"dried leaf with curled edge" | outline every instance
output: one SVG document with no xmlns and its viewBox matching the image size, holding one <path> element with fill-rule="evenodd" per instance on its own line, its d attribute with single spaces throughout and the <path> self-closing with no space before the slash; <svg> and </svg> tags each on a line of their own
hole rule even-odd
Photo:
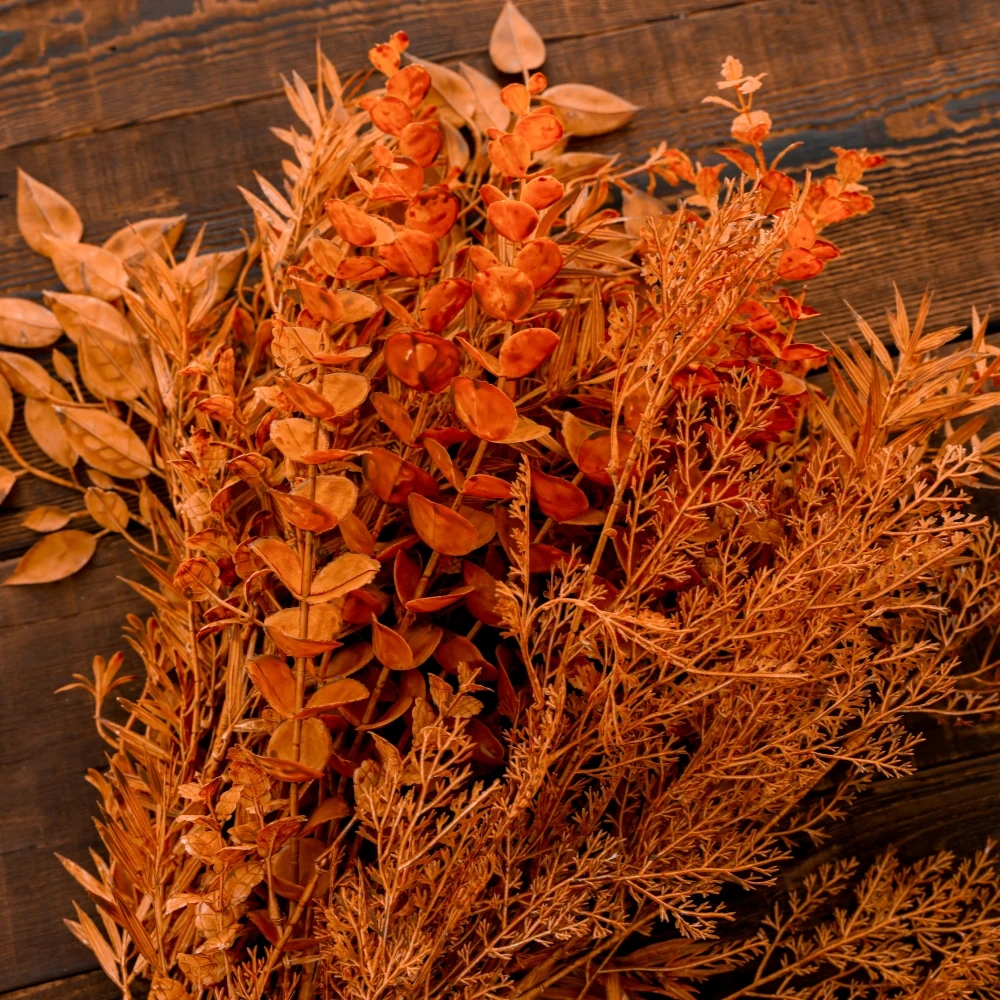
<svg viewBox="0 0 1000 1000">
<path fill-rule="evenodd" d="M 256 843 L 259 856 L 268 857 L 276 851 L 293 836 L 297 834 L 305 821 L 303 816 L 279 818 L 268 823 L 257 832 Z"/>
<path fill-rule="evenodd" d="M 291 656 L 314 656 L 336 648 L 340 644 L 336 639 L 341 623 L 340 611 L 332 604 L 320 604 L 310 607 L 306 635 L 301 632 L 299 608 L 288 608 L 273 613 L 264 620 L 265 630 L 281 651 Z"/>
<path fill-rule="evenodd" d="M 409 494 L 415 491 L 427 496 L 437 496 L 440 491 L 437 481 L 425 470 L 393 453 L 381 448 L 374 448 L 363 458 L 362 467 L 365 481 L 372 493 L 385 503 L 393 505 L 406 505 Z"/>
<path fill-rule="evenodd" d="M 372 397 L 372 403 L 379 416 L 400 441 L 407 444 L 411 443 L 413 436 L 413 422 L 407 410 L 399 400 L 387 393 L 375 393 Z"/>
<path fill-rule="evenodd" d="M 406 385 L 412 388 L 435 393 L 444 391 L 459 370 L 459 352 L 453 343 L 437 335 L 417 332 L 395 333 L 387 339 L 383 351 L 386 364 L 390 371 Z"/>
<path fill-rule="evenodd" d="M 105 411 L 59 403 L 55 408 L 57 413 L 64 418 L 64 425 L 68 438 L 80 456 L 89 465 L 118 478 L 143 478 L 152 471 L 152 459 L 146 446 L 134 431 L 120 419 Z"/>
<path fill-rule="evenodd" d="M 476 527 L 464 516 L 446 506 L 435 503 L 416 493 L 411 493 L 408 499 L 409 510 L 414 529 L 420 537 L 431 549 L 444 555 L 457 556 L 468 554 L 481 544 Z"/>
<path fill-rule="evenodd" d="M 295 714 L 295 718 L 306 719 L 329 713 L 332 709 L 369 698 L 369 691 L 362 683 L 352 678 L 340 677 L 316 690 L 309 698 L 304 708 Z"/>
<path fill-rule="evenodd" d="M 456 490 L 461 491 L 464 484 L 464 477 L 462 473 L 455 465 L 446 448 L 439 442 L 432 439 L 426 439 L 423 446 L 430 456 L 435 465 L 441 473 Z"/>
<path fill-rule="evenodd" d="M 18 562 L 12 574 L 3 582 L 3 586 L 48 583 L 63 579 L 77 572 L 87 564 L 96 550 L 97 537 L 84 531 L 66 530 L 47 535 L 32 546 Z"/>
<path fill-rule="evenodd" d="M 90 515 L 101 527 L 117 532 L 125 532 L 131 516 L 123 498 L 116 492 L 95 487 L 91 487 L 86 490 L 84 497 L 86 508 Z"/>
<path fill-rule="evenodd" d="M 62 331 L 58 320 L 51 311 L 36 303 L 25 299 L 11 298 L 0 298 L 0 345 L 27 349 L 48 347 L 60 338 Z"/>
<path fill-rule="evenodd" d="M 368 319 L 378 311 L 379 306 L 373 299 L 364 294 L 346 289 L 338 289 L 336 294 L 343 307 L 343 313 L 342 322 L 347 323 L 359 322 Z"/>
<path fill-rule="evenodd" d="M 49 458 L 58 465 L 70 469 L 76 465 L 79 454 L 68 433 L 65 424 L 59 417 L 52 404 L 42 400 L 27 398 L 24 405 L 25 424 L 34 441 Z"/>
<path fill-rule="evenodd" d="M 182 215 L 173 217 L 151 218 L 143 220 L 124 226 L 105 241 L 102 248 L 113 254 L 125 263 L 134 264 L 141 260 L 144 255 L 151 252 L 164 259 L 168 258 L 180 239 L 187 216 Z"/>
<path fill-rule="evenodd" d="M 366 212 L 355 204 L 339 199 L 332 199 L 325 204 L 326 212 L 339 236 L 350 245 L 366 247 L 373 246 L 381 246 L 392 243 L 396 238 L 396 233 L 386 222 Z"/>
<path fill-rule="evenodd" d="M 27 244 L 38 253 L 50 256 L 49 242 L 52 238 L 79 241 L 83 233 L 83 224 L 77 211 L 67 199 L 51 188 L 35 179 L 18 167 L 17 206 L 17 219 L 19 231 Z"/>
<path fill-rule="evenodd" d="M 121 297 L 128 285 L 128 275 L 121 260 L 112 253 L 99 247 L 70 240 L 50 238 L 48 244 L 53 264 L 62 282 L 71 293 L 91 296 L 110 302 Z"/>
<path fill-rule="evenodd" d="M 536 500 L 543 513 L 557 521 L 568 521 L 577 517 L 589 508 L 589 502 L 585 493 L 576 485 L 561 478 L 544 473 L 534 467 L 531 472 L 532 499 Z"/>
<path fill-rule="evenodd" d="M 271 707 L 284 719 L 291 719 L 296 711 L 295 695 L 296 691 L 295 677 L 285 661 L 273 655 L 262 654 L 247 660 L 245 671 Z"/>
<path fill-rule="evenodd" d="M 381 568 L 381 563 L 367 555 L 350 552 L 339 556 L 321 568 L 313 578 L 308 599 L 310 603 L 324 603 L 338 599 L 353 590 L 361 589 L 373 581 Z"/>
<path fill-rule="evenodd" d="M 71 514 L 58 506 L 44 505 L 32 509 L 22 520 L 22 525 L 37 533 L 47 533 L 64 528 L 71 518 Z"/>
<path fill-rule="evenodd" d="M 357 502 L 358 488 L 347 476 L 337 475 L 317 475 L 313 481 L 314 499 L 316 503 L 331 511 L 339 523 L 349 515 Z M 309 481 L 305 480 L 293 488 L 292 495 L 305 495 L 309 488 Z"/>
<path fill-rule="evenodd" d="M 301 593 L 303 570 L 301 558 L 281 537 L 265 537 L 254 540 L 250 545 L 253 550 L 275 574 L 290 592 L 297 596 Z"/>
<path fill-rule="evenodd" d="M 531 373 L 549 357 L 561 341 L 559 336 L 547 328 L 533 327 L 516 332 L 503 343 L 499 355 L 499 373 L 506 377 L 519 378 Z"/>
<path fill-rule="evenodd" d="M 541 100 L 552 107 L 565 128 L 567 134 L 573 136 L 592 136 L 612 131 L 626 124 L 632 119 L 639 108 L 621 97 L 597 87 L 585 84 L 567 83 L 550 87 L 541 94 Z"/>
<path fill-rule="evenodd" d="M 343 302 L 336 293 L 329 290 L 323 285 L 293 276 L 293 280 L 301 298 L 303 304 L 314 316 L 335 324 L 344 321 L 345 309 Z"/>
<path fill-rule="evenodd" d="M 493 27 L 489 45 L 489 54 L 494 66 L 503 73 L 518 74 L 538 68 L 544 63 L 546 56 L 545 44 L 539 34 L 511 0 L 507 0 Z"/>
<path fill-rule="evenodd" d="M 314 427 L 312 421 L 301 418 L 287 418 L 280 420 L 276 420 L 271 424 L 269 432 L 271 440 L 285 457 L 294 460 L 301 460 L 302 456 L 314 451 L 328 448 L 329 436 L 324 429 Z"/>
<path fill-rule="evenodd" d="M 518 415 L 513 402 L 502 390 L 487 382 L 460 376 L 452 381 L 452 390 L 456 412 L 461 420 L 473 434 L 488 441 L 502 441 L 509 437 L 517 427 Z"/>
<path fill-rule="evenodd" d="M 363 374 L 350 372 L 332 372 L 325 375 L 320 391 L 322 396 L 332 408 L 335 416 L 339 417 L 350 413 L 363 403 L 369 393 L 369 381 Z"/>
<path fill-rule="evenodd" d="M 330 530 L 336 526 L 338 520 L 332 512 L 304 494 L 296 495 L 272 490 L 271 495 L 286 521 L 300 530 L 320 534 Z"/>
<path fill-rule="evenodd" d="M 410 670 L 414 665 L 414 658 L 412 649 L 401 634 L 373 619 L 372 624 L 372 645 L 375 658 L 385 667 L 392 670 Z"/>
</svg>

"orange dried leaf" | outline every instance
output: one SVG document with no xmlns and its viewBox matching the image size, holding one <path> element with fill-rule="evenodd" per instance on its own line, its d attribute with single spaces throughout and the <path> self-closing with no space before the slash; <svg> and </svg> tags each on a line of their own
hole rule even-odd
<svg viewBox="0 0 1000 1000">
<path fill-rule="evenodd" d="M 412 111 L 404 101 L 392 96 L 384 96 L 376 101 L 369 110 L 373 122 L 376 127 L 389 135 L 398 136 L 413 119 Z"/>
<path fill-rule="evenodd" d="M 517 412 L 513 402 L 503 391 L 487 382 L 460 376 L 452 381 L 452 391 L 457 415 L 473 434 L 488 441 L 502 441 L 512 433 L 517 425 Z"/>
<path fill-rule="evenodd" d="M 41 183 L 19 168 L 17 172 L 17 222 L 19 230 L 26 243 L 39 254 L 50 256 L 49 242 L 51 238 L 79 241 L 83 232 L 83 224 L 77 211 L 69 201 L 53 189 Z"/>
<path fill-rule="evenodd" d="M 408 499 L 408 506 L 413 526 L 419 536 L 431 549 L 444 555 L 457 556 L 468 554 L 480 545 L 479 535 L 474 525 L 467 518 L 443 505 L 435 503 L 415 493 L 411 493 Z"/>
<path fill-rule="evenodd" d="M 467 496 L 486 499 L 506 500 L 512 497 L 510 485 L 507 481 L 503 480 L 498 477 L 486 474 L 477 474 L 467 478 L 462 488 L 462 493 Z"/>
<path fill-rule="evenodd" d="M 510 321 L 519 319 L 529 311 L 534 301 L 535 286 L 531 278 L 517 267 L 494 266 L 487 270 L 478 272 L 473 281 L 473 291 L 480 308 L 489 315 L 499 320 Z"/>
<path fill-rule="evenodd" d="M 451 230 L 458 217 L 460 204 L 456 196 L 442 187 L 433 187 L 425 190 L 411 200 L 404 215 L 407 227 L 426 234 L 436 240 L 444 238 Z"/>
<path fill-rule="evenodd" d="M 494 25 L 491 35 L 489 49 L 490 58 L 496 68 L 502 72 L 516 74 L 535 69 L 544 63 L 546 54 L 544 43 L 539 34 L 511 0 L 507 0 Z"/>
<path fill-rule="evenodd" d="M 527 243 L 516 255 L 513 262 L 514 266 L 528 277 L 534 289 L 538 290 L 554 278 L 564 265 L 561 251 L 555 242 L 547 238 L 539 238 Z"/>
<path fill-rule="evenodd" d="M 411 388 L 436 393 L 443 392 L 460 369 L 460 353 L 453 343 L 434 334 L 414 333 L 396 333 L 386 340 L 383 354 L 387 367 L 400 381 Z"/>
<path fill-rule="evenodd" d="M 499 355 L 500 374 L 506 377 L 519 378 L 532 372 L 550 356 L 560 342 L 559 336 L 547 328 L 533 327 L 515 332 L 502 346 Z"/>
<path fill-rule="evenodd" d="M 824 262 L 815 256 L 808 249 L 800 248 L 790 248 L 783 252 L 778 262 L 777 272 L 780 277 L 786 280 L 794 281 L 807 280 L 819 274 L 824 269 Z"/>
<path fill-rule="evenodd" d="M 569 83 L 557 85 L 548 89 L 541 94 L 541 100 L 552 107 L 569 135 L 582 136 L 594 136 L 614 130 L 628 123 L 639 109 L 623 98 L 597 87 L 584 84 Z"/>
<path fill-rule="evenodd" d="M 549 148 L 554 145 L 562 138 L 564 131 L 563 124 L 550 108 L 546 107 L 532 112 L 526 115 L 518 121 L 515 127 L 515 133 L 523 138 L 532 152 L 538 152 Z"/>
<path fill-rule="evenodd" d="M 334 604 L 319 604 L 310 608 L 306 635 L 301 633 L 299 608 L 288 608 L 273 613 L 264 620 L 265 631 L 279 649 L 287 655 L 310 657 L 329 651 L 340 645 L 336 638 L 340 628 L 341 616 Z"/>
<path fill-rule="evenodd" d="M 564 185 L 555 177 L 547 175 L 532 178 L 523 188 L 520 197 L 522 201 L 530 205 L 540 212 L 560 199 L 564 193 Z"/>
<path fill-rule="evenodd" d="M 365 554 L 351 552 L 339 556 L 321 568 L 313 578 L 308 599 L 313 604 L 324 603 L 338 599 L 353 590 L 359 590 L 370 584 L 381 569 L 380 563 Z"/>
<path fill-rule="evenodd" d="M 414 662 L 413 652 L 405 639 L 399 633 L 373 619 L 372 624 L 372 646 L 376 660 L 384 666 L 392 670 L 407 670 L 412 669 Z"/>
<path fill-rule="evenodd" d="M 588 496 L 578 486 L 561 478 L 549 475 L 533 468 L 531 472 L 532 495 L 545 515 L 557 521 L 568 521 L 577 517 L 589 508 Z"/>
<path fill-rule="evenodd" d="M 524 138 L 515 134 L 504 134 L 488 143 L 488 155 L 494 166 L 503 174 L 513 177 L 525 177 L 531 158 L 531 150 Z"/>
<path fill-rule="evenodd" d="M 310 696 L 304 708 L 296 714 L 295 718 L 302 719 L 310 718 L 323 714 L 328 714 L 331 709 L 369 698 L 369 690 L 358 681 L 348 677 L 341 677 L 320 688 Z"/>
<path fill-rule="evenodd" d="M 296 687 L 294 675 L 284 660 L 272 655 L 263 654 L 247 660 L 246 667 L 247 674 L 271 707 L 284 719 L 290 719 L 296 712 Z"/>
<path fill-rule="evenodd" d="M 431 86 L 431 77 L 425 68 L 419 65 L 414 64 L 406 67 L 391 76 L 386 85 L 386 93 L 390 96 L 400 100 L 410 109 L 415 110 L 423 100 Z"/>
<path fill-rule="evenodd" d="M 411 230 L 404 230 L 398 234 L 396 240 L 391 244 L 380 246 L 378 252 L 380 261 L 391 271 L 402 276 L 411 278 L 427 276 L 434 270 L 438 263 L 438 244 L 434 238 L 422 232 Z"/>
<path fill-rule="evenodd" d="M 0 345 L 25 349 L 46 347 L 58 340 L 62 333 L 59 320 L 50 310 L 36 303 L 24 299 L 12 298 L 0 298 Z"/>
<path fill-rule="evenodd" d="M 374 448 L 363 458 L 362 465 L 365 482 L 374 494 L 383 502 L 399 506 L 406 505 L 409 494 L 414 491 L 426 496 L 437 496 L 440 490 L 435 479 L 417 466 L 382 448 Z"/>
<path fill-rule="evenodd" d="M 421 303 L 420 320 L 425 329 L 433 333 L 442 333 L 460 313 L 472 295 L 472 283 L 463 278 L 447 278 L 438 282 L 425 294 Z"/>
<path fill-rule="evenodd" d="M 529 203 L 507 200 L 493 202 L 487 209 L 487 218 L 491 225 L 503 236 L 513 242 L 522 242 L 528 238 L 537 226 L 539 217 L 537 212 Z"/>
<path fill-rule="evenodd" d="M 4 586 L 37 584 L 58 581 L 76 573 L 87 564 L 96 550 L 97 540 L 93 534 L 76 530 L 66 530 L 47 535 L 34 544 L 21 558 L 10 575 L 3 582 Z"/>
<path fill-rule="evenodd" d="M 422 167 L 429 167 L 434 163 L 442 147 L 444 139 L 441 126 L 436 122 L 421 121 L 409 123 L 400 133 L 398 146 L 400 153 L 409 158 Z"/>
</svg>

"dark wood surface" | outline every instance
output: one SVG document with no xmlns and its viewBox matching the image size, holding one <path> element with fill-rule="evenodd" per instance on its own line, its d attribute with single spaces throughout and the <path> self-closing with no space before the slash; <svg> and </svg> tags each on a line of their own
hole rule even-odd
<svg viewBox="0 0 1000 1000">
<path fill-rule="evenodd" d="M 793 139 L 804 143 L 787 161 L 800 171 L 830 164 L 832 145 L 865 146 L 887 154 L 890 163 L 870 178 L 878 209 L 837 231 L 846 259 L 827 270 L 811 295 L 826 333 L 842 341 L 852 329 L 844 298 L 879 323 L 896 281 L 911 300 L 929 285 L 937 290 L 935 317 L 942 322 L 966 322 L 970 306 L 996 306 L 1000 265 L 1000 32 L 994 0 L 524 0 L 519 5 L 547 40 L 549 80 L 589 82 L 613 90 L 644 108 L 626 130 L 591 142 L 638 157 L 662 138 L 705 159 L 726 136 L 726 116 L 698 102 L 713 89 L 720 61 L 737 54 L 752 72 L 768 71 L 763 103 L 777 122 L 776 148 Z M 47 261 L 24 248 L 14 223 L 15 166 L 58 188 L 79 207 L 89 241 L 101 241 L 127 220 L 186 211 L 191 229 L 207 223 L 207 247 L 233 246 L 250 219 L 235 184 L 252 185 L 254 168 L 277 180 L 282 149 L 267 128 L 289 122 L 279 78 L 295 69 L 310 78 L 317 35 L 342 72 L 363 68 L 367 47 L 400 27 L 409 32 L 415 54 L 443 61 L 461 59 L 488 70 L 485 47 L 500 0 L 437 0 L 404 4 L 381 0 L 0 0 L 0 294 L 35 295 L 54 281 Z M 71 913 L 75 886 L 51 855 L 56 850 L 82 862 L 95 839 L 91 823 L 94 795 L 82 776 L 103 760 L 83 695 L 51 693 L 75 671 L 88 671 L 91 656 L 121 648 L 120 622 L 142 603 L 117 577 L 133 572 L 123 543 L 104 540 L 92 565 L 61 585 L 0 592 L 0 789 L 0 991 L 10 1000 L 104 1000 L 117 994 L 59 921 Z M 967 852 L 1000 832 L 1000 725 L 933 732 L 913 778 L 877 785 L 831 839 L 824 856 L 874 853 L 892 843 L 911 856 L 944 846 Z M 57 487 L 21 482 L 0 509 L 1 577 L 32 539 L 19 522 L 26 508 L 68 498 Z"/>
</svg>

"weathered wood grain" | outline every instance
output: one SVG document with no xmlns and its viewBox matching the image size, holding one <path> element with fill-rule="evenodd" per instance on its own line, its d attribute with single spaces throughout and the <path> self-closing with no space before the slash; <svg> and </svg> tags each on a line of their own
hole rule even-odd
<svg viewBox="0 0 1000 1000">
<path fill-rule="evenodd" d="M 126 614 L 145 610 L 141 599 L 116 577 L 120 574 L 137 575 L 125 543 L 118 538 L 103 540 L 91 564 L 70 579 L 41 588 L 8 588 L 0 592 L 0 648 L 2 652 L 2 682 L 0 686 L 0 770 L 4 805 L 0 813 L 0 992 L 94 968 L 94 958 L 60 925 L 63 917 L 72 916 L 71 898 L 85 898 L 53 856 L 56 851 L 87 864 L 87 848 L 98 842 L 90 820 L 95 808 L 95 791 L 83 781 L 86 769 L 104 765 L 104 749 L 92 726 L 93 704 L 83 692 L 52 693 L 76 672 L 89 674 L 92 655 L 125 649 L 120 630 Z M 0 575 L 7 576 L 11 564 L 0 564 Z"/>
<path fill-rule="evenodd" d="M 279 91 L 281 75 L 296 69 L 306 76 L 318 37 L 344 73 L 367 68 L 366 48 L 402 27 L 410 34 L 412 50 L 424 58 L 457 57 L 483 50 L 501 1 L 444 0 L 400 5 L 389 0 L 243 0 L 238 5 L 224 0 L 36 0 L 11 4 L 0 15 L 0 74 L 4 79 L 4 102 L 0 110 L 0 148 L 89 132 L 246 100 Z M 730 0 L 617 0 L 613 5 L 596 0 L 523 0 L 520 7 L 546 39 L 552 40 L 602 32 L 731 5 Z"/>
<path fill-rule="evenodd" d="M 69 977 L 41 983 L 11 992 L 3 993 L 3 1000 L 119 1000 L 121 993 L 101 970 L 97 970 Z"/>
</svg>

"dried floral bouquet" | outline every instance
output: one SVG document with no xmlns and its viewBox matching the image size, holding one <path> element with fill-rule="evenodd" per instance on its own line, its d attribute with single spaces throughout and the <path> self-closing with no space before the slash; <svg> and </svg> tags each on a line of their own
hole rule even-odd
<svg viewBox="0 0 1000 1000">
<path fill-rule="evenodd" d="M 800 338 L 798 326 L 816 315 L 799 286 L 839 255 L 826 228 L 874 207 L 862 177 L 880 158 L 840 148 L 830 176 L 795 180 L 762 150 L 772 121 L 753 101 L 762 81 L 727 58 L 715 101 L 734 115 L 723 164 L 704 167 L 663 143 L 635 167 L 565 144 L 624 125 L 637 109 L 604 90 L 543 78 L 544 42 L 509 2 L 490 39 L 496 69 L 522 77 L 504 87 L 467 65 L 456 71 L 409 56 L 403 32 L 369 51 L 375 71 L 344 82 L 320 52 L 314 91 L 296 75 L 285 90 L 302 127 L 274 131 L 292 150 L 281 191 L 262 177 L 245 250 L 173 257 L 184 219 L 147 219 L 91 246 L 75 209 L 51 188 L 21 174 L 17 218 L 27 243 L 50 258 L 67 291 L 0 303 L 0 335 L 7 346 L 48 347 L 65 332 L 76 353 L 51 352 L 54 375 L 25 353 L 0 352 L 0 435 L 14 468 L 0 470 L 4 494 L 21 475 L 40 475 L 81 493 L 101 530 L 128 536 L 152 584 L 136 584 L 154 613 L 127 626 L 146 673 L 117 722 L 101 706 L 127 679 L 118 653 L 77 681 L 95 697 L 97 730 L 110 746 L 109 769 L 89 775 L 102 800 L 93 873 L 64 860 L 97 908 L 67 923 L 127 998 L 147 979 L 154 998 L 556 999 L 999 997 L 1000 882 L 987 852 L 960 864 L 943 855 L 907 868 L 888 855 L 859 876 L 849 864 L 824 868 L 747 932 L 730 928 L 727 902 L 768 886 L 796 844 L 819 835 L 870 776 L 906 773 L 914 740 L 900 722 L 911 711 L 961 714 L 995 706 L 993 657 L 958 670 L 958 654 L 998 620 L 997 531 L 966 513 L 963 487 L 996 470 L 1000 435 L 981 437 L 999 360 L 975 314 L 971 341 L 926 328 L 927 302 L 912 320 L 898 301 L 890 320 L 892 353 L 860 317 L 861 342 L 828 351 Z M 70 514 L 45 506 L 26 519 L 42 536 L 5 583 L 32 584 L 71 575 L 91 558 L 100 535 L 66 528 Z M 11 445 L 12 390 L 25 397 L 23 420 L 61 474 L 34 467 Z M 826 396 L 803 377 L 828 362 L 835 391 Z M 676 208 L 656 197 L 657 185 L 682 189 Z"/>
</svg>

